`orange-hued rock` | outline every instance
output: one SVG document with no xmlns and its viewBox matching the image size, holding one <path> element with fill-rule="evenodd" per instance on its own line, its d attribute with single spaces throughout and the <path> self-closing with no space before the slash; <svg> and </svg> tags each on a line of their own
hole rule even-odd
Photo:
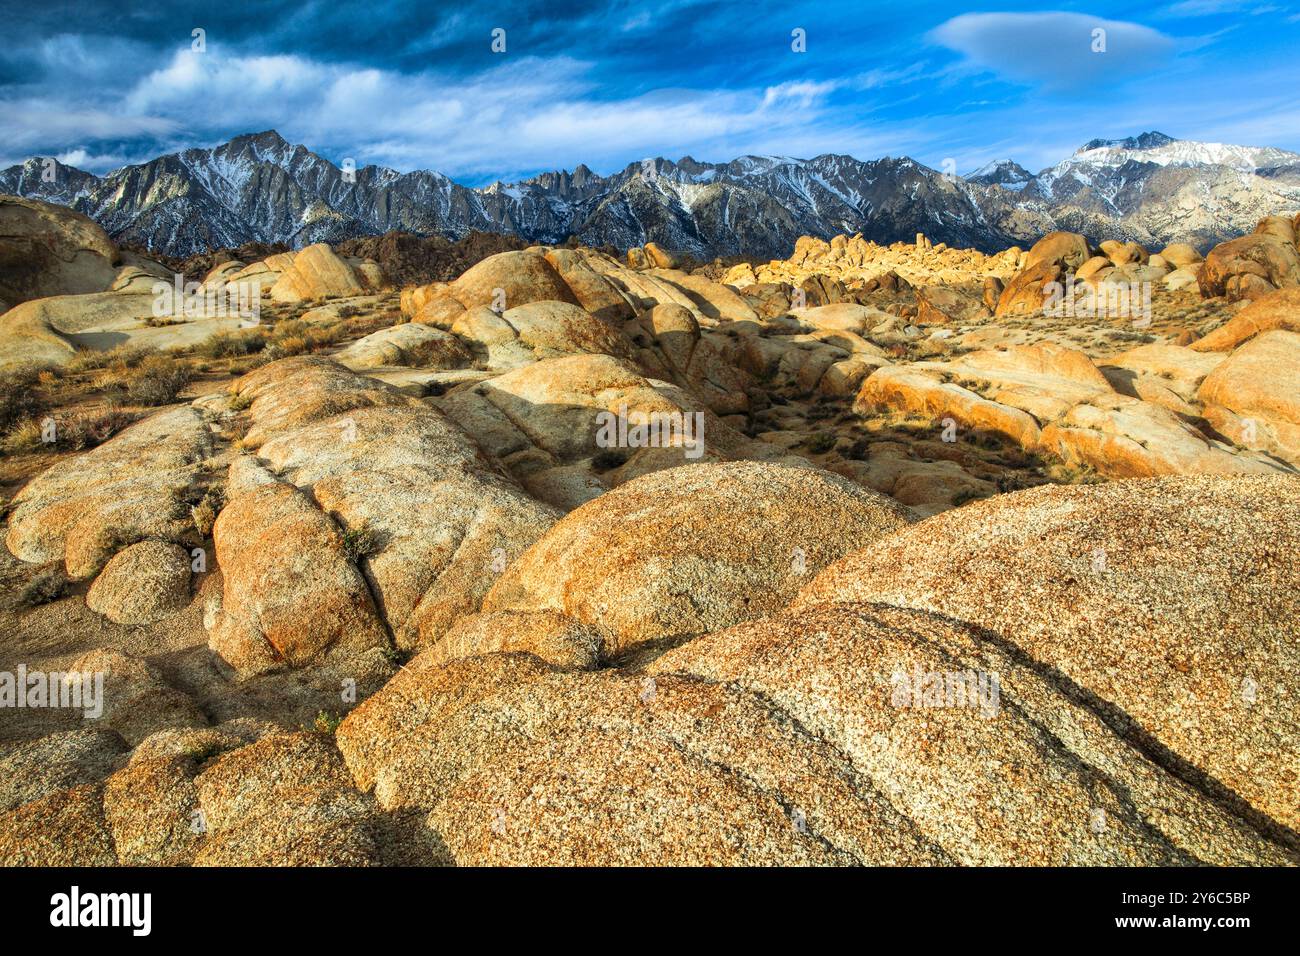
<svg viewBox="0 0 1300 956">
<path fill-rule="evenodd" d="M 1036 420 L 1025 412 L 987 399 L 954 383 L 944 382 L 931 374 L 904 366 L 891 366 L 879 369 L 866 378 L 854 401 L 854 410 L 861 414 L 888 412 L 905 416 L 921 417 L 943 426 L 949 417 L 960 427 L 1000 436 L 1028 449 L 1038 446 L 1040 429 Z"/>
<path fill-rule="evenodd" d="M 1044 426 L 1041 438 L 1041 450 L 1054 454 L 1070 465 L 1086 468 L 1111 478 L 1143 477 L 1170 474 L 1229 474 L 1272 471 L 1271 465 L 1254 458 L 1235 455 L 1225 446 L 1213 443 L 1202 433 L 1167 409 L 1156 404 L 1113 393 L 1099 396 L 1074 406 L 1061 417 Z"/>
<path fill-rule="evenodd" d="M 1206 377 L 1198 393 L 1206 408 L 1206 416 L 1238 445 L 1265 450 L 1300 468 L 1300 332 L 1273 329 L 1262 333 L 1241 346 Z"/>
<path fill-rule="evenodd" d="M 602 631 L 607 656 L 655 639 L 702 633 L 778 609 L 815 570 L 850 549 L 906 523 L 905 512 L 889 499 L 819 470 L 754 463 L 721 463 L 677 468 L 640 477 L 576 509 L 558 523 L 505 572 L 484 601 L 485 611 L 528 611 L 544 609 L 566 614 Z"/>
<path fill-rule="evenodd" d="M 1257 299 L 1277 289 L 1300 285 L 1300 255 L 1294 242 L 1266 233 L 1255 233 L 1224 242 L 1213 248 L 1207 256 L 1198 273 L 1199 286 L 1203 296 L 1226 296 L 1231 299 Z"/>
<path fill-rule="evenodd" d="M 1063 231 L 1055 231 L 1044 236 L 1030 248 L 1025 261 L 1026 268 L 1041 263 L 1047 263 L 1056 265 L 1067 271 L 1075 271 L 1092 257 L 1092 251 L 1086 238 L 1080 234 Z"/>
<path fill-rule="evenodd" d="M 5 542 L 11 553 L 22 560 L 38 564 L 63 559 L 68 575 L 78 580 L 93 577 L 125 546 L 149 539 L 164 541 L 186 540 L 193 523 L 182 492 L 201 475 L 202 463 L 212 450 L 212 436 L 201 414 L 192 408 L 182 407 L 156 413 L 86 453 L 63 459 L 30 481 L 12 500 Z"/>
<path fill-rule="evenodd" d="M 1200 263 L 1204 259 L 1192 246 L 1186 243 L 1173 243 L 1166 246 L 1158 254 L 1176 269 Z"/>
<path fill-rule="evenodd" d="M 361 573 L 348 559 L 341 531 L 306 495 L 291 485 L 270 482 L 236 497 L 222 510 L 214 529 L 215 552 L 224 574 L 225 596 L 209 638 L 212 649 L 242 674 L 255 674 L 282 666 L 304 666 L 331 650 L 354 654 L 390 644 Z"/>
<path fill-rule="evenodd" d="M 585 250 L 553 249 L 546 252 L 545 257 L 554 268 L 584 310 L 602 321 L 616 323 L 633 317 L 635 310 L 625 294 L 606 276 L 592 267 L 590 260 L 595 254 Z"/>
<path fill-rule="evenodd" d="M 449 294 L 467 309 L 484 305 L 500 312 L 533 302 L 551 300 L 577 304 L 578 300 L 540 249 L 499 253 L 481 260 L 449 285 Z"/>
<path fill-rule="evenodd" d="M 441 662 L 495 653 L 530 653 L 558 667 L 590 670 L 598 666 L 604 640 L 598 628 L 553 611 L 498 611 L 462 617 L 432 649 L 430 659 Z"/>
<path fill-rule="evenodd" d="M 1191 344 L 1191 348 L 1199 352 L 1223 352 L 1230 351 L 1256 335 L 1271 329 L 1300 331 L 1300 287 L 1282 289 L 1257 298 L 1242 309 L 1226 323 Z"/>
<path fill-rule="evenodd" d="M 985 628 L 999 643 L 1035 662 L 1036 672 L 1084 691 L 1095 714 L 1108 714 L 1151 754 L 1164 747 L 1175 763 L 1214 782 L 1205 794 L 1227 786 L 1273 827 L 1295 829 L 1300 820 L 1300 765 L 1297 760 L 1300 717 L 1289 690 L 1300 680 L 1300 644 L 1296 639 L 1300 567 L 1300 483 L 1289 475 L 1227 477 L 1179 476 L 1087 486 L 1039 488 L 1000 496 L 935 516 L 847 557 L 820 574 L 792 605 L 797 612 L 833 602 L 868 602 L 911 608 Z"/>
<path fill-rule="evenodd" d="M 269 291 L 272 301 L 290 303 L 319 300 L 331 297 L 359 295 L 367 291 L 368 286 L 361 279 L 352 265 L 338 255 L 325 242 L 309 246 L 296 253 L 291 264 L 279 277 Z"/>
<path fill-rule="evenodd" d="M 998 300 L 995 315 L 1001 317 L 1014 314 L 1033 313 L 1042 308 L 1051 295 L 1050 285 L 1062 281 L 1063 271 L 1058 262 L 1040 260 L 1028 265 L 1008 281 Z"/>
</svg>

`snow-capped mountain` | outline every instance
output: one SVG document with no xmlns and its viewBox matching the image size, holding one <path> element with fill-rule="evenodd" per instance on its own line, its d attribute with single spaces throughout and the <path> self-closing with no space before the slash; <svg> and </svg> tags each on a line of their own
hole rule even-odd
<svg viewBox="0 0 1300 956">
<path fill-rule="evenodd" d="M 115 238 L 176 256 L 253 241 L 301 245 L 397 230 L 459 238 L 474 230 L 513 233 L 531 241 L 558 243 L 572 235 L 588 245 L 634 246 L 650 241 L 700 257 L 739 255 L 761 258 L 787 256 L 799 236 L 858 232 L 878 242 L 910 241 L 921 231 L 936 242 L 993 250 L 1032 241 L 1053 228 L 1069 228 L 1097 238 L 1129 238 L 1150 244 L 1187 240 L 1202 246 L 1248 230 L 1263 215 L 1300 207 L 1300 155 L 1282 150 L 1179 141 L 1155 132 L 1124 140 L 1095 140 L 1036 177 L 1010 159 L 993 162 L 964 178 L 941 173 L 905 157 L 865 161 L 831 153 L 810 159 L 746 156 L 722 164 L 654 159 L 602 177 L 585 166 L 473 190 L 430 170 L 401 173 L 375 165 L 347 171 L 270 131 L 240 136 L 215 148 L 186 150 L 98 177 L 51 160 L 33 159 L 0 173 L 0 191 L 71 205 L 100 222 Z"/>
<path fill-rule="evenodd" d="M 1011 159 L 1002 159 L 988 163 L 966 176 L 967 181 L 985 185 L 1000 185 L 1009 190 L 1018 191 L 1024 188 L 1033 178 L 1033 174 Z"/>
</svg>

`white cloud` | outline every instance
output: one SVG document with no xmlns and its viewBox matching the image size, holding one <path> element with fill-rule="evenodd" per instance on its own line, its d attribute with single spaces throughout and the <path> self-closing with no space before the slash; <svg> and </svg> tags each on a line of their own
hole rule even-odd
<svg viewBox="0 0 1300 956">
<path fill-rule="evenodd" d="M 969 65 L 1019 81 L 1034 83 L 1050 89 L 1064 90 L 1086 86 L 1104 78 L 1111 81 L 1130 75 L 1153 71 L 1174 51 L 1174 40 L 1144 25 L 1060 11 L 1036 13 L 988 13 L 964 14 L 948 20 L 930 33 L 932 41 L 962 54 Z"/>
<path fill-rule="evenodd" d="M 124 97 L 127 112 L 152 114 L 170 123 L 212 122 L 212 130 L 277 128 L 286 137 L 335 156 L 402 169 L 431 168 L 462 176 L 508 177 L 516 173 L 584 163 L 608 171 L 642 155 L 693 151 L 729 159 L 741 152 L 766 148 L 768 143 L 807 144 L 836 141 L 818 134 L 828 117 L 827 96 L 841 88 L 864 90 L 885 84 L 887 76 L 876 73 L 838 80 L 789 82 L 755 90 L 661 90 L 616 100 L 602 100 L 589 63 L 571 59 L 514 57 L 475 77 L 452 77 L 431 73 L 408 75 L 383 70 L 322 63 L 294 55 L 258 57 L 224 56 L 210 47 L 207 53 L 180 52 L 166 65 L 142 78 Z"/>
<path fill-rule="evenodd" d="M 5 117 L 5 148 L 21 153 L 55 141 L 63 143 L 96 140 L 129 139 L 142 136 L 167 137 L 179 128 L 175 122 L 167 118 L 126 114 L 111 108 L 76 108 L 37 99 L 0 100 L 0 111 Z"/>
</svg>

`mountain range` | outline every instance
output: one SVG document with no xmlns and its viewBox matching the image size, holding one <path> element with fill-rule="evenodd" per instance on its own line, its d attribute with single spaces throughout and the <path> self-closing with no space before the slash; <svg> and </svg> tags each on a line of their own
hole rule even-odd
<svg viewBox="0 0 1300 956">
<path fill-rule="evenodd" d="M 906 157 L 866 161 L 831 153 L 809 159 L 745 156 L 723 164 L 654 158 L 603 177 L 585 166 L 472 189 L 432 170 L 403 173 L 375 165 L 348 171 L 271 131 L 242 135 L 214 148 L 193 148 L 97 176 L 50 159 L 34 158 L 0 172 L 0 191 L 71 206 L 97 220 L 115 239 L 178 257 L 259 240 L 300 246 L 398 230 L 459 239 L 474 230 L 516 234 L 532 242 L 559 243 L 574 235 L 585 244 L 625 248 L 651 242 L 703 259 L 717 256 L 784 257 L 801 235 L 860 234 L 877 242 L 912 241 L 921 231 L 934 241 L 991 251 L 1029 242 L 1058 227 L 1102 238 L 1132 239 L 1151 246 L 1182 240 L 1202 248 L 1249 230 L 1264 215 L 1300 208 L 1300 154 L 1282 150 L 1178 140 L 1154 131 L 1121 140 L 1092 140 L 1052 167 L 1033 174 L 1009 158 L 988 164 L 964 177 L 937 171 Z"/>
</svg>

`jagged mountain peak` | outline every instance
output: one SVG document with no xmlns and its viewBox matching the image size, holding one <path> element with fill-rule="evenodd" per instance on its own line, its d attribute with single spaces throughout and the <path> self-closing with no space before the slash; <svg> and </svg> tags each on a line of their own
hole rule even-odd
<svg viewBox="0 0 1300 956">
<path fill-rule="evenodd" d="M 1034 176 L 1011 159 L 995 160 L 958 181 L 907 156 L 862 160 L 829 152 L 809 159 L 750 154 L 720 163 L 652 157 L 603 176 L 584 165 L 470 189 L 434 171 L 401 172 L 373 164 L 350 171 L 269 129 L 236 137 L 215 147 L 193 148 L 97 176 L 58 163 L 52 182 L 39 158 L 0 172 L 0 191 L 61 202 L 94 217 L 116 238 L 179 255 L 254 241 L 304 244 L 396 230 L 461 238 L 474 230 L 517 234 L 533 242 L 559 243 L 574 235 L 587 244 L 626 247 L 652 240 L 676 251 L 710 257 L 718 255 L 787 256 L 798 237 L 856 233 L 885 244 L 925 233 L 935 241 L 990 250 L 1024 243 L 1058 227 L 1147 243 L 1189 240 L 1203 245 L 1249 229 L 1261 215 L 1300 206 L 1300 155 L 1282 150 L 1178 140 L 1154 131 L 1119 140 L 1094 140 L 1061 162 Z M 1220 192 L 1231 201 L 1205 202 Z"/>
<path fill-rule="evenodd" d="M 986 186 L 997 185 L 1013 190 L 1020 190 L 1034 178 L 1030 172 L 1014 160 L 1007 158 L 989 162 L 965 176 L 966 181 Z"/>
<path fill-rule="evenodd" d="M 1174 138 L 1157 131 L 1147 131 L 1136 136 L 1122 139 L 1094 139 L 1085 144 L 1076 151 L 1076 155 L 1103 148 L 1116 147 L 1128 150 L 1145 150 L 1154 149 L 1177 142 Z"/>
</svg>

